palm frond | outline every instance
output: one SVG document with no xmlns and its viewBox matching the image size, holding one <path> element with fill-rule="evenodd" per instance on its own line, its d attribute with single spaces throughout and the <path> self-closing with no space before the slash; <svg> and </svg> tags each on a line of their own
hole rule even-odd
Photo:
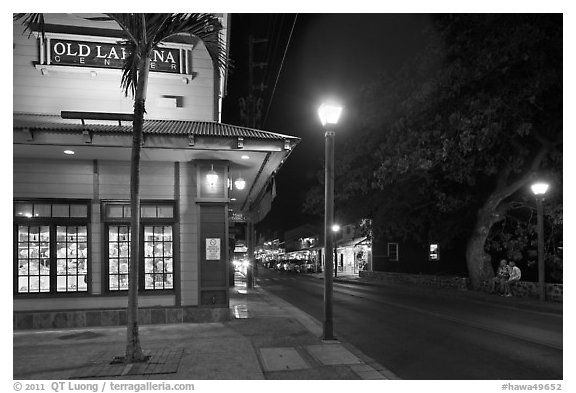
<svg viewBox="0 0 576 393">
<path fill-rule="evenodd" d="M 221 71 L 225 71 L 229 64 L 229 60 L 224 50 L 224 42 L 220 34 L 219 34 L 223 27 L 218 18 L 215 14 L 199 13 L 193 14 L 147 14 L 147 33 L 150 39 L 153 48 L 169 38 L 180 35 L 191 35 L 201 40 L 204 44 L 209 54 L 217 66 Z"/>
<path fill-rule="evenodd" d="M 24 32 L 28 32 L 28 38 L 32 35 L 34 31 L 39 31 L 44 39 L 45 37 L 45 22 L 43 13 L 13 13 L 13 21 L 21 21 L 25 28 Z"/>
<path fill-rule="evenodd" d="M 138 67 L 140 56 L 141 56 L 138 50 L 136 45 L 131 41 L 125 41 L 120 44 L 125 46 L 127 55 L 124 61 L 122 70 L 121 87 L 125 95 L 134 97 L 136 89 L 138 78 Z"/>
</svg>

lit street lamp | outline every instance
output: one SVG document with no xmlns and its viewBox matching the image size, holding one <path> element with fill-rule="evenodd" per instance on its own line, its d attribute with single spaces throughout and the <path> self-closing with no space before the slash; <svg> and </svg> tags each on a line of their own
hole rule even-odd
<svg viewBox="0 0 576 393">
<path fill-rule="evenodd" d="M 548 183 L 539 182 L 532 185 L 531 189 L 536 198 L 537 210 L 537 225 L 538 247 L 538 270 L 539 292 L 539 297 L 541 301 L 545 301 L 545 276 L 544 253 L 544 241 L 543 218 L 543 203 L 544 197 L 549 187 Z"/>
<path fill-rule="evenodd" d="M 332 230 L 334 238 L 334 277 L 337 277 L 338 262 L 337 253 L 337 244 L 335 239 L 336 235 L 340 230 L 340 225 L 336 224 L 332 225 Z"/>
<path fill-rule="evenodd" d="M 324 340 L 334 340 L 333 331 L 332 304 L 332 280 L 333 258 L 332 250 L 333 246 L 333 238 L 331 228 L 333 221 L 334 199 L 334 145 L 335 133 L 331 127 L 334 127 L 337 123 L 343 107 L 326 104 L 322 104 L 318 110 L 319 117 L 325 130 L 325 229 L 324 227 L 325 243 L 324 296 L 324 313 L 323 336 Z"/>
</svg>

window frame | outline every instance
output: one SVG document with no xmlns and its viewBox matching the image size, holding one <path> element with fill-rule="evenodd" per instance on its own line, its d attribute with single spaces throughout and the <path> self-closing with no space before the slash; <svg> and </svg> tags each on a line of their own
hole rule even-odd
<svg viewBox="0 0 576 393">
<path fill-rule="evenodd" d="M 138 279 L 139 295 L 153 295 L 174 294 L 176 290 L 176 250 L 175 252 L 177 216 L 178 218 L 177 203 L 173 200 L 141 200 L 141 214 L 144 207 L 156 206 L 156 209 L 163 205 L 172 207 L 173 217 L 140 217 L 140 236 L 138 240 L 141 250 L 144 251 L 145 241 L 144 237 L 146 226 L 170 226 L 172 230 L 172 273 L 161 273 L 164 274 L 172 274 L 173 283 L 172 288 L 155 289 L 146 289 L 145 286 L 145 254 L 143 251 L 138 264 Z M 101 219 L 103 231 L 102 242 L 103 267 L 102 272 L 103 294 L 113 296 L 124 295 L 128 293 L 128 289 L 120 289 L 116 290 L 110 288 L 110 265 L 109 246 L 110 242 L 109 233 L 111 226 L 124 226 L 128 227 L 128 232 L 131 236 L 131 216 L 124 215 L 125 207 L 130 207 L 130 201 L 122 200 L 107 200 L 101 202 Z M 108 206 L 123 206 L 123 217 L 107 217 L 106 212 Z"/>
<path fill-rule="evenodd" d="M 388 257 L 390 261 L 399 261 L 399 243 L 395 242 L 391 242 L 387 243 L 387 251 Z M 395 254 L 396 254 L 395 258 L 392 258 L 390 254 L 391 246 L 394 246 L 396 251 Z"/>
<path fill-rule="evenodd" d="M 65 198 L 61 199 L 49 198 L 19 198 L 13 200 L 13 296 L 24 299 L 37 298 L 52 298 L 81 297 L 90 296 L 92 292 L 92 271 L 91 267 L 92 263 L 91 212 L 91 200 L 87 199 L 71 199 Z M 50 271 L 49 276 L 50 290 L 47 292 L 18 292 L 19 284 L 19 257 L 18 253 L 19 231 L 19 226 L 25 226 L 29 227 L 38 226 L 47 226 L 49 229 L 49 257 Z M 86 291 L 65 291 L 59 292 L 57 286 L 57 264 L 58 260 L 57 253 L 57 227 L 61 226 L 67 227 L 74 226 L 82 226 L 86 228 L 86 246 L 87 250 L 86 261 Z M 36 217 L 20 216 L 16 214 L 17 211 L 16 206 L 23 203 L 24 204 L 28 203 L 32 205 L 51 204 L 51 216 L 53 213 L 52 205 L 86 205 L 86 217 L 68 217 L 38 216 Z M 80 275 L 76 272 L 76 276 Z"/>
</svg>

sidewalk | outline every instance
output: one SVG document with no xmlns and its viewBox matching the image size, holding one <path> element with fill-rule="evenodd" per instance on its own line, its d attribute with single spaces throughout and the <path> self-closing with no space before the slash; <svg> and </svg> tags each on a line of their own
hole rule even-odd
<svg viewBox="0 0 576 393">
<path fill-rule="evenodd" d="M 31 331 L 17 331 L 13 333 L 13 379 L 18 380 L 32 379 L 61 380 L 69 379 L 174 380 L 237 380 L 292 379 L 313 380 L 398 379 L 395 375 L 345 342 L 321 340 L 322 328 L 318 322 L 291 305 L 258 287 L 250 289 L 240 286 L 230 289 L 231 321 L 224 323 L 206 323 L 139 326 L 143 351 L 151 356 L 148 362 L 134 365 L 110 364 L 114 357 L 124 355 L 126 327 L 93 328 Z"/>
</svg>

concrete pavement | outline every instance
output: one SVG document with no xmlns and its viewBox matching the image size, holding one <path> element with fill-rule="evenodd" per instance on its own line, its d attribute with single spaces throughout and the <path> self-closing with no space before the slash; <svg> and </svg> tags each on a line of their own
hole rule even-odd
<svg viewBox="0 0 576 393">
<path fill-rule="evenodd" d="M 82 379 L 129 380 L 235 380 L 292 379 L 315 380 L 398 379 L 395 375 L 344 341 L 321 341 L 322 328 L 319 322 L 282 300 L 260 288 L 248 289 L 244 286 L 237 286 L 230 291 L 231 321 L 223 323 L 175 324 L 167 325 L 140 325 L 142 349 L 151 357 L 148 362 L 134 365 L 114 364 L 113 360 L 124 353 L 126 329 L 122 327 L 110 327 L 54 330 L 18 331 L 13 332 L 13 379 L 18 380 L 38 379 L 49 380 Z"/>
</svg>

